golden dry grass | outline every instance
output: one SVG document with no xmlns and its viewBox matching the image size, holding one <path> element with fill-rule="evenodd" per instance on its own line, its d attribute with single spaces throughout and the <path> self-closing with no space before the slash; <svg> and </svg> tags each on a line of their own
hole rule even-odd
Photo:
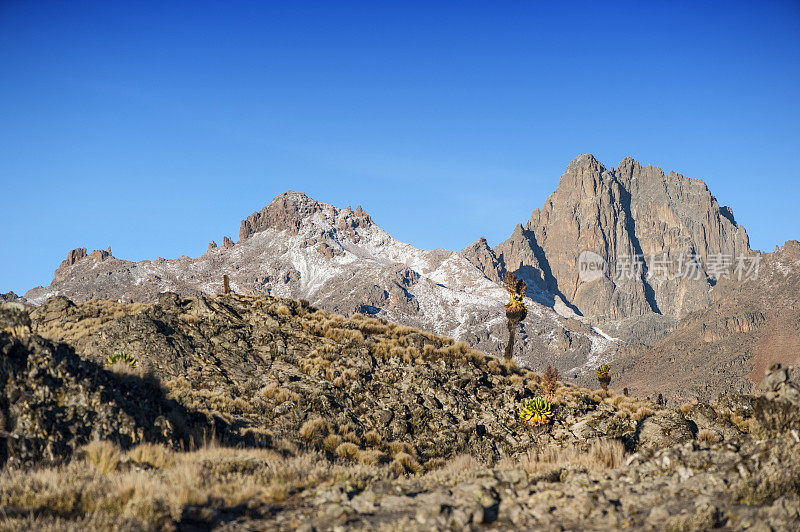
<svg viewBox="0 0 800 532">
<path fill-rule="evenodd" d="M 320 440 L 324 438 L 329 432 L 330 428 L 327 422 L 324 418 L 317 416 L 313 416 L 306 421 L 301 427 L 299 432 L 301 437 L 309 441 Z"/>
<path fill-rule="evenodd" d="M 426 473 L 426 477 L 438 482 L 451 483 L 463 479 L 486 465 L 479 461 L 471 455 L 465 454 L 454 456 L 451 460 L 445 462 L 442 466 Z"/>
<path fill-rule="evenodd" d="M 278 304 L 274 309 L 275 314 L 279 316 L 287 316 L 292 315 L 292 312 L 289 307 L 284 304 Z"/>
<path fill-rule="evenodd" d="M 342 438 L 337 434 L 330 434 L 324 438 L 322 444 L 324 449 L 330 452 L 335 452 L 337 448 L 342 442 Z"/>
<path fill-rule="evenodd" d="M 78 455 L 95 468 L 100 473 L 107 474 L 117 470 L 121 460 L 122 454 L 118 447 L 109 441 L 103 440 L 91 442 L 78 450 Z"/>
<path fill-rule="evenodd" d="M 335 454 L 340 457 L 349 460 L 355 459 L 357 455 L 359 450 L 358 446 L 353 443 L 349 442 L 344 442 L 337 446 L 335 450 Z"/>
<path fill-rule="evenodd" d="M 644 420 L 646 418 L 654 414 L 654 410 L 646 406 L 638 408 L 631 416 L 631 419 L 638 421 Z"/>
<path fill-rule="evenodd" d="M 77 306 L 77 311 L 58 319 L 46 322 L 34 319 L 34 332 L 48 339 L 66 341 L 74 341 L 95 333 L 109 322 L 130 315 L 135 315 L 147 309 L 149 305 L 138 303 L 127 304 L 103 299 L 93 299 Z M 35 316 L 37 311 L 33 311 Z"/>
<path fill-rule="evenodd" d="M 502 459 L 498 464 L 498 468 L 512 468 L 519 467 L 532 476 L 537 476 L 554 472 L 565 466 L 580 466 L 590 470 L 601 471 L 619 467 L 624 464 L 625 450 L 624 445 L 618 440 L 598 440 L 587 450 L 577 446 L 556 447 L 556 446 L 547 447 L 539 451 L 533 450 L 519 457 Z"/>
<path fill-rule="evenodd" d="M 31 529 L 41 529 L 48 519 L 68 519 L 71 525 L 81 529 L 81 522 L 88 528 L 118 529 L 125 522 L 127 529 L 160 528 L 179 518 L 186 505 L 235 506 L 247 501 L 277 502 L 308 488 L 344 481 L 363 483 L 368 479 L 388 477 L 388 468 L 378 469 L 376 465 L 385 461 L 378 452 L 354 455 L 358 463 L 335 464 L 314 452 L 287 457 L 275 451 L 267 450 L 223 448 L 212 445 L 193 452 L 178 453 L 156 445 L 143 445 L 124 452 L 107 442 L 94 442 L 83 447 L 72 462 L 64 466 L 29 470 L 3 470 L 0 474 L 0 507 L 18 514 L 29 514 L 33 517 Z M 20 520 L 6 520 L 0 527 L 12 527 Z"/>
<path fill-rule="evenodd" d="M 158 469 L 167 469 L 172 467 L 175 463 L 175 453 L 170 449 L 162 445 L 148 443 L 144 443 L 132 448 L 126 453 L 129 458 L 136 463 Z"/>
<path fill-rule="evenodd" d="M 421 472 L 422 468 L 415 458 L 406 452 L 400 452 L 395 455 L 389 467 L 389 469 L 393 474 L 398 475 L 417 473 Z"/>
</svg>

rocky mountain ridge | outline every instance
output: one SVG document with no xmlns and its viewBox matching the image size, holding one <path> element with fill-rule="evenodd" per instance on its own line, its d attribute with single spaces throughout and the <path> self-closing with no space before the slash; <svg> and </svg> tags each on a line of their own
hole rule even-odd
<svg viewBox="0 0 800 532">
<path fill-rule="evenodd" d="M 731 209 L 720 205 L 703 182 L 626 158 L 615 168 L 607 169 L 589 153 L 570 162 L 555 192 L 507 240 L 492 248 L 483 237 L 460 251 L 422 250 L 391 238 L 361 207 L 340 209 L 290 190 L 241 221 L 238 243 L 225 236 L 221 247 L 212 242 L 202 257 L 134 262 L 119 260 L 110 251 L 73 249 L 57 271 L 52 285 L 29 290 L 25 298 L 37 305 L 58 294 L 80 302 L 95 298 L 153 303 L 166 290 L 188 297 L 222 293 L 222 276 L 228 274 L 234 293 L 303 298 L 326 310 L 343 314 L 364 313 L 462 340 L 488 353 L 500 354 L 507 335 L 502 307 L 508 298 L 499 281 L 508 270 L 527 281 L 529 313 L 522 325 L 514 356 L 526 367 L 541 368 L 550 363 L 575 382 L 591 383 L 596 365 L 612 360 L 631 377 L 624 382 L 643 393 L 684 399 L 716 385 L 742 391 L 759 379 L 747 377 L 756 358 L 761 369 L 771 358 L 739 350 L 735 364 L 730 356 L 702 357 L 689 364 L 678 388 L 657 391 L 647 385 L 648 361 L 657 349 L 672 350 L 679 344 L 670 339 L 654 345 L 690 317 L 713 329 L 721 293 L 737 299 L 760 285 L 751 278 L 728 280 L 716 270 L 722 259 L 732 271 L 738 259 L 756 263 L 766 256 L 750 250 L 746 230 L 735 221 Z M 580 270 L 583 253 L 590 253 L 608 269 L 601 275 L 585 279 Z M 768 319 L 772 329 L 788 326 L 788 338 L 799 338 L 800 326 Z M 631 257 L 639 257 L 641 264 L 624 276 L 617 275 Z M 722 336 L 702 333 L 711 343 L 724 341 Z M 685 269 L 693 275 L 679 275 L 675 267 Z M 633 368 L 634 359 L 645 365 Z"/>
<path fill-rule="evenodd" d="M 721 207 L 702 180 L 688 178 L 674 172 L 666 174 L 658 167 L 644 166 L 628 156 L 615 168 L 607 169 L 590 154 L 582 154 L 569 164 L 556 190 L 545 202 L 543 208 L 534 210 L 527 224 L 517 226 L 509 239 L 490 250 L 480 241 L 464 251 L 471 261 L 492 279 L 506 270 L 513 271 L 533 285 L 559 296 L 581 314 L 597 321 L 615 320 L 652 313 L 681 317 L 689 312 L 707 307 L 710 303 L 709 291 L 715 280 L 709 264 L 716 256 L 736 257 L 753 255 L 745 229 L 737 224 L 729 207 Z M 582 252 L 591 252 L 607 263 L 609 272 L 595 279 L 581 279 L 579 259 Z M 675 276 L 675 266 L 680 258 L 696 257 L 699 270 L 695 278 L 686 279 Z M 656 267 L 671 267 L 672 278 L 654 277 Z M 636 256 L 642 262 L 637 271 L 623 272 L 626 262 L 631 266 Z"/>
<path fill-rule="evenodd" d="M 500 353 L 505 339 L 504 305 L 508 297 L 501 285 L 488 278 L 460 253 L 443 250 L 422 250 L 394 239 L 374 223 L 362 209 L 341 209 L 316 201 L 302 193 L 288 192 L 278 196 L 262 210 L 242 221 L 238 243 L 209 248 L 202 257 L 134 262 L 117 259 L 107 251 L 87 254 L 85 249 L 72 250 L 49 287 L 32 289 L 25 299 L 38 305 L 59 294 L 79 302 L 95 298 L 148 302 L 155 301 L 161 292 L 172 291 L 184 297 L 222 293 L 222 275 L 229 275 L 231 288 L 236 294 L 265 294 L 306 299 L 329 311 L 346 314 L 365 313 L 456 338 L 491 353 Z M 531 311 L 523 323 L 516 353 L 522 363 L 536 368 L 547 359 L 573 374 L 580 374 L 606 355 L 614 342 L 589 326 L 573 319 L 570 309 L 547 306 L 553 300 L 544 290 L 529 290 Z"/>
</svg>

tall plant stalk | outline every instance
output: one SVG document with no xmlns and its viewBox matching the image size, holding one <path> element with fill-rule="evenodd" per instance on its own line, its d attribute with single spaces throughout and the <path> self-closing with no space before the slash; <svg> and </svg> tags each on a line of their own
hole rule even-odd
<svg viewBox="0 0 800 532">
<path fill-rule="evenodd" d="M 527 309 L 523 300 L 526 288 L 526 284 L 523 280 L 518 280 L 512 272 L 506 272 L 504 280 L 505 288 L 509 294 L 510 300 L 505 306 L 507 319 L 507 326 L 509 333 L 509 338 L 505 350 L 505 358 L 510 359 L 513 355 L 513 348 L 517 324 L 527 316 Z"/>
</svg>

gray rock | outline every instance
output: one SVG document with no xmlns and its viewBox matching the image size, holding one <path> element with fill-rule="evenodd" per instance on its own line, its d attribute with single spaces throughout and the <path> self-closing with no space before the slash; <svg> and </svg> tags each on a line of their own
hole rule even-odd
<svg viewBox="0 0 800 532">
<path fill-rule="evenodd" d="M 738 438 L 744 434 L 734 424 L 720 416 L 710 405 L 699 403 L 692 406 L 690 410 L 684 414 L 685 418 L 695 423 L 698 431 L 704 429 L 712 431 L 726 440 Z"/>
<path fill-rule="evenodd" d="M 667 447 L 693 440 L 692 424 L 678 413 L 673 411 L 662 411 L 639 422 L 636 432 L 636 449 L 654 449 Z"/>
</svg>

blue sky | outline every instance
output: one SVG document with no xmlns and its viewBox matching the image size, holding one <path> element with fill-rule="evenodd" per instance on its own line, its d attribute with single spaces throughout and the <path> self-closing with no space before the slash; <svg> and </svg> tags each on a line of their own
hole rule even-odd
<svg viewBox="0 0 800 532">
<path fill-rule="evenodd" d="M 569 160 L 588 151 L 609 167 L 625 156 L 705 180 L 722 205 L 730 205 L 756 248 L 769 251 L 788 239 L 800 239 L 800 148 L 800 2 L 346 2 L 169 2 L 61 2 L 1 0 L 0 11 L 0 291 L 22 292 L 52 280 L 52 272 L 72 247 L 111 248 L 117 258 L 137 259 L 202 255 L 209 241 L 238 235 L 239 221 L 289 188 L 341 207 L 361 204 L 391 235 L 420 247 L 459 249 L 485 235 L 493 245 L 505 239 L 554 189 Z"/>
</svg>

